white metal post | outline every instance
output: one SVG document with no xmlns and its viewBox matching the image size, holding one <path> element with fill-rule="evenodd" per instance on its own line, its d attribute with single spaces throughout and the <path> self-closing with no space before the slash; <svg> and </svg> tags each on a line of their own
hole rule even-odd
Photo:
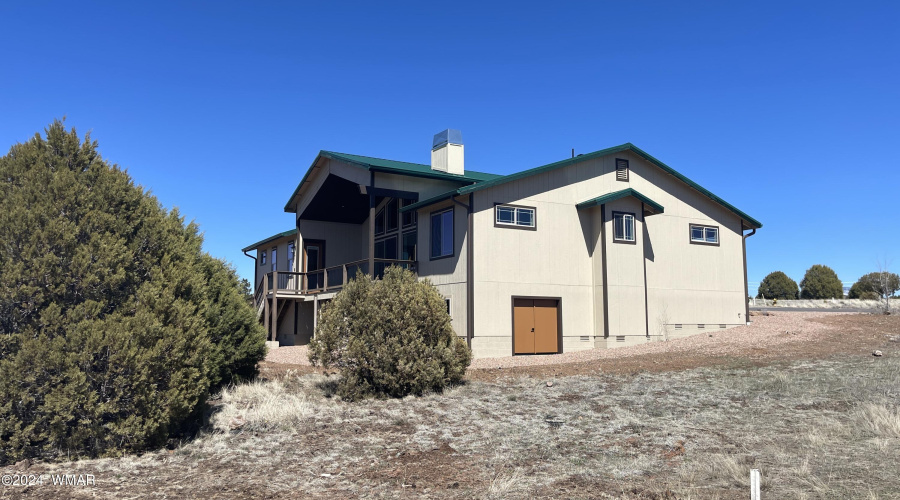
<svg viewBox="0 0 900 500">
<path fill-rule="evenodd" d="M 751 500 L 760 500 L 760 473 L 758 469 L 751 469 L 750 473 L 751 493 Z"/>
</svg>

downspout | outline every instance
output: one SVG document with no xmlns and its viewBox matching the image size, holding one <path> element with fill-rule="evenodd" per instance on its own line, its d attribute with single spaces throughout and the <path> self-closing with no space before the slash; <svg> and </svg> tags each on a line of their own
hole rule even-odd
<svg viewBox="0 0 900 500">
<path fill-rule="evenodd" d="M 451 197 L 453 202 L 465 208 L 467 213 L 467 233 L 466 244 L 467 248 L 466 289 L 467 320 L 466 329 L 466 334 L 467 344 L 471 351 L 474 334 L 474 272 L 473 267 L 474 259 L 473 250 L 474 246 L 473 239 L 473 232 L 474 222 L 473 218 L 474 208 L 474 193 L 469 193 L 468 205 L 458 201 L 455 197 Z"/>
<path fill-rule="evenodd" d="M 745 295 L 744 299 L 745 301 L 745 323 L 749 325 L 750 324 L 749 293 L 749 288 L 747 267 L 746 246 L 746 239 L 752 236 L 756 233 L 756 228 L 753 228 L 751 232 L 742 236 L 742 245 L 743 257 L 744 273 Z"/>
<path fill-rule="evenodd" d="M 254 260 L 254 274 L 253 291 L 255 294 L 256 290 L 257 285 L 258 287 L 257 275 L 258 271 L 257 258 L 249 254 L 245 251 L 243 251 L 244 255 Z"/>
</svg>

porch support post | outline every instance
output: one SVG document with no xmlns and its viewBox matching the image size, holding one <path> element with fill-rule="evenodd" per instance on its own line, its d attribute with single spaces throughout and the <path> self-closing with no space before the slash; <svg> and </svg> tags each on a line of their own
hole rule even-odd
<svg viewBox="0 0 900 500">
<path fill-rule="evenodd" d="M 276 270 L 273 274 L 273 293 L 272 297 L 271 318 L 270 322 L 271 328 L 271 340 L 275 341 L 277 337 L 277 314 L 278 306 L 277 301 L 278 279 L 278 273 Z"/>
<path fill-rule="evenodd" d="M 313 338 L 315 338 L 315 332 L 317 327 L 318 305 L 318 294 L 315 294 L 313 302 L 314 302 L 313 307 Z"/>
<path fill-rule="evenodd" d="M 372 189 L 368 190 L 369 198 L 369 221 L 368 256 L 368 273 L 371 278 L 374 278 L 374 250 L 375 246 L 374 242 L 375 230 L 375 196 Z M 370 187 L 374 188 L 374 172 L 370 172 Z"/>
<path fill-rule="evenodd" d="M 262 299 L 264 303 L 264 313 L 263 311 L 264 324 L 267 336 L 270 336 L 269 313 L 269 298 L 268 294 L 269 290 L 268 283 L 268 277 L 264 274 L 263 284 L 264 290 L 263 289 Z"/>
</svg>

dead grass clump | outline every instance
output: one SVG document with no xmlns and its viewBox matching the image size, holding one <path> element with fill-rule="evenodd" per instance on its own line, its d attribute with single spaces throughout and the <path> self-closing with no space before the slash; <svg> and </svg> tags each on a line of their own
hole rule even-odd
<svg viewBox="0 0 900 500">
<path fill-rule="evenodd" d="M 281 379 L 266 381 L 256 381 L 224 389 L 221 394 L 222 403 L 219 411 L 214 414 L 211 420 L 211 425 L 215 430 L 223 432 L 242 431 L 250 431 L 257 432 L 277 430 L 300 430 L 302 422 L 314 413 L 314 407 L 309 401 L 306 394 L 300 390 L 303 384 L 295 374 Z"/>
<path fill-rule="evenodd" d="M 890 408 L 883 404 L 869 403 L 865 403 L 855 411 L 854 416 L 860 428 L 865 430 L 876 438 L 900 438 L 900 411 L 896 408 Z"/>
</svg>

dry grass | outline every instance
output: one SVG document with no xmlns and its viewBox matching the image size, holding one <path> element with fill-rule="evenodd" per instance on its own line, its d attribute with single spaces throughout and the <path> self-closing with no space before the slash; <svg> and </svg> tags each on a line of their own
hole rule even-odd
<svg viewBox="0 0 900 500">
<path fill-rule="evenodd" d="M 96 474 L 98 487 L 77 489 L 32 488 L 16 494 L 33 497 L 133 497 L 400 498 L 511 498 L 742 499 L 748 496 L 750 468 L 762 470 L 764 498 L 897 498 L 900 491 L 900 350 L 897 343 L 886 343 L 882 359 L 852 353 L 827 359 L 787 361 L 758 367 L 744 363 L 656 373 L 575 375 L 549 379 L 524 376 L 465 384 L 440 395 L 349 404 L 329 397 L 329 378 L 322 375 L 288 373 L 278 379 L 239 386 L 223 392 L 206 433 L 170 452 L 162 451 L 135 457 L 32 466 L 27 472 L 69 471 Z"/>
</svg>

